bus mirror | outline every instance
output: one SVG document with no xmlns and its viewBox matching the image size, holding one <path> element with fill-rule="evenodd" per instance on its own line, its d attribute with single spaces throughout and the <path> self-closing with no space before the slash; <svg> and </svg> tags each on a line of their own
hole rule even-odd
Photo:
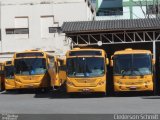
<svg viewBox="0 0 160 120">
<path fill-rule="evenodd" d="M 63 62 L 64 65 L 66 65 L 66 58 Z"/>
<path fill-rule="evenodd" d="M 110 66 L 113 67 L 113 60 L 110 60 Z"/>
<path fill-rule="evenodd" d="M 110 64 L 109 63 L 109 61 L 107 57 L 106 59 L 106 65 Z"/>
<path fill-rule="evenodd" d="M 152 63 L 154 66 L 155 62 L 155 59 L 152 59 Z"/>
<path fill-rule="evenodd" d="M 48 64 L 50 64 L 50 60 L 48 58 L 47 60 Z"/>
<path fill-rule="evenodd" d="M 60 62 L 57 62 L 58 66 L 60 66 Z"/>
</svg>

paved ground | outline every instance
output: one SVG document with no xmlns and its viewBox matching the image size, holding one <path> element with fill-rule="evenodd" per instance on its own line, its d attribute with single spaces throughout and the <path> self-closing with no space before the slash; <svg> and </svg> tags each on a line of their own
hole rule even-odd
<svg viewBox="0 0 160 120">
<path fill-rule="evenodd" d="M 23 113 L 28 114 L 33 113 L 37 114 L 41 113 L 46 114 L 54 114 L 52 113 L 58 114 L 56 113 L 62 114 L 60 113 L 71 114 L 83 113 L 87 114 L 92 113 L 90 114 L 103 113 L 108 113 L 106 114 L 113 113 L 160 113 L 160 96 L 141 96 L 129 95 L 117 96 L 101 97 L 91 96 L 93 95 L 87 96 L 80 96 L 73 98 L 68 98 L 70 97 L 63 93 L 55 93 L 57 94 L 49 93 L 39 93 L 35 94 L 34 92 L 28 92 L 20 93 L 12 92 L 8 93 L 4 92 L 0 94 L 0 113 Z"/>
</svg>

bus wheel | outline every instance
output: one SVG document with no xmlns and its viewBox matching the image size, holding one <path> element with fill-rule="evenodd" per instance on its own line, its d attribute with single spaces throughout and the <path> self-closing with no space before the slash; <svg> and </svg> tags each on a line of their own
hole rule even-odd
<svg viewBox="0 0 160 120">
<path fill-rule="evenodd" d="M 0 82 L 0 93 L 2 90 L 2 86 Z"/>
<path fill-rule="evenodd" d="M 0 92 L 2 92 L 3 91 L 0 85 Z"/>
<path fill-rule="evenodd" d="M 104 93 L 98 93 L 97 95 L 101 97 L 106 97 L 106 92 L 102 92 Z"/>
<path fill-rule="evenodd" d="M 48 88 L 43 88 L 42 87 L 41 92 L 46 93 L 47 93 L 51 90 Z"/>
<path fill-rule="evenodd" d="M 107 95 L 107 93 L 105 91 L 103 94 L 103 97 L 106 97 Z"/>
<path fill-rule="evenodd" d="M 0 92 L 4 91 L 4 87 L 2 83 L 0 85 Z"/>
<path fill-rule="evenodd" d="M 71 98 L 75 98 L 76 96 L 76 94 L 74 93 L 68 93 L 69 97 Z"/>
</svg>

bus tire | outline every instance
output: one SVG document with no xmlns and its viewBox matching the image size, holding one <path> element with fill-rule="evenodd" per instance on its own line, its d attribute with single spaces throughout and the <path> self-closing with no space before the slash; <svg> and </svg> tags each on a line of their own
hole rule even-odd
<svg viewBox="0 0 160 120">
<path fill-rule="evenodd" d="M 0 93 L 2 90 L 2 85 L 0 83 Z"/>
<path fill-rule="evenodd" d="M 1 83 L 0 86 L 0 92 L 4 91 L 5 89 L 3 83 Z"/>
<path fill-rule="evenodd" d="M 96 94 L 101 97 L 106 97 L 106 92 L 103 92 L 101 93 Z"/>
<path fill-rule="evenodd" d="M 74 93 L 68 93 L 70 99 L 71 98 L 75 98 L 76 96 L 76 94 Z"/>
<path fill-rule="evenodd" d="M 47 93 L 51 90 L 48 88 L 43 88 L 42 87 L 41 92 L 46 93 Z"/>
</svg>

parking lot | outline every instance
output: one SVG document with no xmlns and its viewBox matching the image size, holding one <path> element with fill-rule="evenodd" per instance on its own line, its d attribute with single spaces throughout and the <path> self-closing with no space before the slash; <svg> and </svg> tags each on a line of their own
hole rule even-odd
<svg viewBox="0 0 160 120">
<path fill-rule="evenodd" d="M 0 97 L 0 113 L 7 113 L 28 114 L 110 114 L 117 113 L 115 114 L 122 113 L 139 113 L 137 114 L 146 113 L 160 113 L 160 96 L 149 96 L 144 94 L 142 95 L 130 95 L 110 96 L 102 97 L 91 95 L 80 95 L 73 97 L 75 98 L 70 98 L 67 94 L 63 93 L 51 93 L 53 92 L 45 93 L 36 93 L 32 91 L 28 92 L 24 92 L 20 93 L 14 92 L 1 92 Z"/>
</svg>

